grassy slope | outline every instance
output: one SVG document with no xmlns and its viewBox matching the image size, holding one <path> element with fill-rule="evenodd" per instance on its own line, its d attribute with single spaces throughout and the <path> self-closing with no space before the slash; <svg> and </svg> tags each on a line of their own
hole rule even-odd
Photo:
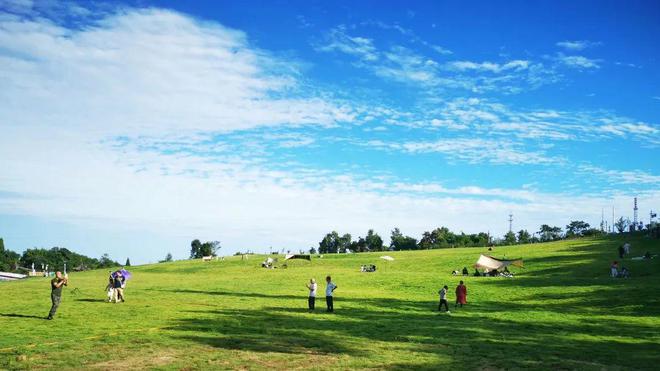
<svg viewBox="0 0 660 371">
<path fill-rule="evenodd" d="M 438 288 L 447 283 L 452 293 L 460 277 L 450 276 L 451 270 L 472 265 L 483 249 L 479 248 L 390 253 L 397 260 L 388 263 L 377 258 L 382 254 L 328 255 L 311 263 L 296 261 L 287 269 L 267 270 L 257 267 L 261 257 L 252 257 L 247 262 L 234 257 L 223 262 L 186 261 L 133 268 L 134 278 L 129 284 L 126 304 L 104 304 L 105 270 L 73 274 L 55 322 L 42 320 L 49 308 L 49 282 L 40 279 L 0 284 L 0 368 L 82 367 L 225 368 L 438 368 L 450 367 L 490 369 L 530 367 L 548 369 L 655 368 L 660 350 L 660 260 L 624 262 L 634 275 L 628 280 L 608 278 L 608 267 L 621 240 L 581 240 L 495 249 L 494 256 L 524 257 L 526 266 L 515 279 L 467 277 L 469 306 L 446 315 L 435 312 Z M 317 314 L 306 313 L 306 281 L 313 276 L 320 282 L 326 274 L 332 274 L 338 285 L 335 314 L 323 314 L 324 301 L 318 302 Z M 639 238 L 631 240 L 633 257 L 647 250 L 660 254 L 659 242 Z M 380 267 L 378 273 L 358 273 L 360 264 L 375 263 Z"/>
</svg>

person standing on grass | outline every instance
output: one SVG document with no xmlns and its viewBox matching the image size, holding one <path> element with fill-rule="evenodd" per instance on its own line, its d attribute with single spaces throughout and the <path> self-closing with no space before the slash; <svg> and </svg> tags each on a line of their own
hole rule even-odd
<svg viewBox="0 0 660 371">
<path fill-rule="evenodd" d="M 448 291 L 448 286 L 446 285 L 437 293 L 439 293 L 440 299 L 438 309 L 438 311 L 441 311 L 442 306 L 444 305 L 446 313 L 447 312 L 449 312 L 446 296 Z"/>
<path fill-rule="evenodd" d="M 333 293 L 337 286 L 332 282 L 331 277 L 332 276 L 327 276 L 326 279 L 327 284 L 326 289 L 326 296 L 327 312 L 332 312 L 334 311 L 333 300 Z"/>
<path fill-rule="evenodd" d="M 467 304 L 466 299 L 467 293 L 467 289 L 462 280 L 461 280 L 455 291 L 456 295 L 456 299 L 455 308 L 460 304 L 461 308 L 464 304 Z"/>
<path fill-rule="evenodd" d="M 624 253 L 625 255 L 629 255 L 630 253 L 630 246 L 629 242 L 625 242 L 624 246 L 623 244 Z"/>
<path fill-rule="evenodd" d="M 618 248 L 619 257 L 622 259 L 624 258 L 625 250 L 623 246 L 621 244 Z"/>
<path fill-rule="evenodd" d="M 115 303 L 120 302 L 118 301 L 124 302 L 123 288 L 122 287 L 124 277 L 118 272 L 117 272 L 115 276 L 114 283 L 114 295 Z"/>
<path fill-rule="evenodd" d="M 64 286 L 68 285 L 68 278 L 64 277 L 60 271 L 56 272 L 56 277 L 51 280 L 51 297 L 52 305 L 47 318 L 49 320 L 53 319 L 59 306 L 61 302 L 61 298 L 63 287 Z"/>
<path fill-rule="evenodd" d="M 309 289 L 308 305 L 310 313 L 311 312 L 315 310 L 315 300 L 317 288 L 317 285 L 314 278 L 312 278 L 311 280 L 310 278 L 310 283 L 305 286 Z"/>
</svg>

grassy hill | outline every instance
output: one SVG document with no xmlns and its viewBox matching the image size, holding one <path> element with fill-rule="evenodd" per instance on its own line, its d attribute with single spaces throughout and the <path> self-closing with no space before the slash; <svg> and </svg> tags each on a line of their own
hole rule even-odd
<svg viewBox="0 0 660 371">
<path fill-rule="evenodd" d="M 613 279 L 608 276 L 610 262 L 617 259 L 616 248 L 624 240 L 610 238 L 573 240 L 553 243 L 496 248 L 493 256 L 524 257 L 526 269 L 515 269 L 516 278 L 453 277 L 450 271 L 472 265 L 485 248 L 474 248 L 386 253 L 396 259 L 390 263 L 378 258 L 385 253 L 324 256 L 311 262 L 295 261 L 286 269 L 267 270 L 258 267 L 263 257 L 251 256 L 249 261 L 234 257 L 218 262 L 187 261 L 135 267 L 126 293 L 127 303 L 104 303 L 107 270 L 71 274 L 57 318 L 53 321 L 44 320 L 50 305 L 48 280 L 35 278 L 19 282 L 0 283 L 0 368 L 190 368 L 252 369 L 333 368 L 504 369 L 515 368 L 558 369 L 656 369 L 660 347 L 660 258 L 649 261 L 623 260 L 632 273 L 631 279 Z M 316 313 L 307 313 L 305 284 L 311 276 L 317 279 L 322 297 L 325 276 L 330 273 L 338 286 L 334 314 L 325 314 L 323 297 L 318 299 Z M 450 286 L 450 302 L 454 299 L 453 289 L 462 278 L 468 286 L 468 306 L 448 314 L 437 313 L 437 292 L 444 283 Z M 640 237 L 631 238 L 633 257 L 648 251 L 660 254 L 660 243 Z M 373 263 L 380 267 L 376 273 L 359 273 L 359 265 Z"/>
</svg>

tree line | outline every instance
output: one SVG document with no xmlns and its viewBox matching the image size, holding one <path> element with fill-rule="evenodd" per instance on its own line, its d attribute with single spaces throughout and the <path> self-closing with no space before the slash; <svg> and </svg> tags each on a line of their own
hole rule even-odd
<svg viewBox="0 0 660 371">
<path fill-rule="evenodd" d="M 31 270 L 33 263 L 36 271 L 48 265 L 51 270 L 62 269 L 66 261 L 68 269 L 72 271 L 79 271 L 92 269 L 116 267 L 120 265 L 118 262 L 114 261 L 106 254 L 98 259 L 79 254 L 62 247 L 54 247 L 50 249 L 40 248 L 33 248 L 25 250 L 22 255 L 10 250 L 5 249 L 3 238 L 0 238 L 0 271 L 8 271 Z M 126 262 L 130 265 L 128 258 Z"/>
<path fill-rule="evenodd" d="M 482 232 L 472 234 L 454 233 L 446 227 L 440 227 L 433 230 L 424 232 L 419 239 L 405 235 L 398 228 L 394 228 L 391 232 L 389 245 L 385 245 L 382 238 L 370 228 L 366 236 L 353 240 L 350 233 L 340 235 L 336 230 L 326 234 L 320 242 L 317 250 L 314 246 L 308 251 L 312 254 L 356 252 L 418 250 L 464 247 L 478 247 L 546 242 L 585 236 L 594 236 L 604 234 L 600 229 L 593 228 L 587 223 L 583 221 L 571 221 L 566 227 L 565 232 L 561 227 L 544 224 L 540 226 L 539 231 L 532 233 L 525 229 L 515 232 L 511 231 L 506 233 L 502 238 L 495 238 L 488 233 Z"/>
</svg>

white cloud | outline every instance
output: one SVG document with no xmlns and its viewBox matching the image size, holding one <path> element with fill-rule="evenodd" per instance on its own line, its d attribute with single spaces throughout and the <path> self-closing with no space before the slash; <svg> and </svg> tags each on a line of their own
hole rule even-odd
<svg viewBox="0 0 660 371">
<path fill-rule="evenodd" d="M 454 53 L 450 50 L 440 46 L 436 45 L 431 45 L 430 47 L 438 53 L 442 55 L 450 55 Z"/>
<path fill-rule="evenodd" d="M 579 165 L 579 171 L 600 177 L 601 180 L 609 184 L 617 184 L 656 185 L 660 186 L 660 176 L 651 174 L 647 172 L 639 170 L 621 170 L 605 169 L 601 167 L 590 165 Z"/>
<path fill-rule="evenodd" d="M 600 60 L 592 59 L 582 56 L 573 56 L 575 55 L 567 56 L 559 53 L 558 60 L 565 65 L 572 68 L 581 69 L 600 69 Z"/>
<path fill-rule="evenodd" d="M 567 41 L 557 42 L 556 45 L 567 50 L 572 51 L 579 51 L 583 50 L 587 48 L 594 47 L 602 45 L 602 42 L 594 42 L 586 40 L 578 40 L 574 41 Z"/>
<path fill-rule="evenodd" d="M 510 70 L 523 70 L 528 68 L 531 62 L 524 60 L 513 60 L 502 64 L 491 62 L 481 62 L 481 63 L 469 61 L 455 61 L 447 64 L 448 68 L 460 71 L 467 71 L 471 70 L 478 71 L 484 71 L 498 73 Z"/>
<path fill-rule="evenodd" d="M 430 141 L 415 141 L 393 142 L 369 141 L 365 145 L 372 147 L 400 151 L 413 154 L 422 153 L 440 153 L 450 160 L 458 160 L 473 164 L 475 163 L 508 164 L 522 165 L 527 164 L 560 164 L 565 161 L 561 158 L 553 158 L 548 156 L 542 151 L 528 151 L 520 144 L 502 139 L 450 138 L 452 139 L 441 139 Z"/>
<path fill-rule="evenodd" d="M 371 39 L 363 37 L 347 35 L 346 27 L 342 25 L 330 30 L 326 35 L 324 44 L 316 47 L 316 50 L 326 52 L 336 51 L 356 56 L 365 61 L 374 61 L 379 58 L 378 53 Z"/>
</svg>

